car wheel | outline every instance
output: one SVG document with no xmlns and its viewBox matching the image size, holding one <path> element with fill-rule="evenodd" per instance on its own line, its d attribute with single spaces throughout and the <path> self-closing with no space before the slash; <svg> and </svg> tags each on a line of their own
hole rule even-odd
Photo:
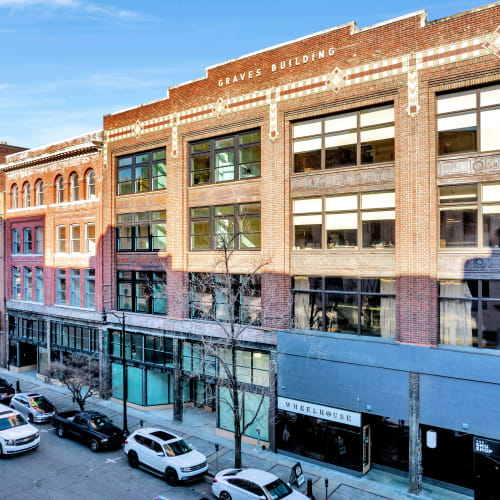
<svg viewBox="0 0 500 500">
<path fill-rule="evenodd" d="M 59 437 L 62 438 L 65 436 L 65 431 L 63 426 L 59 425 L 60 426 L 57 426 L 56 432 Z"/>
<path fill-rule="evenodd" d="M 176 486 L 178 483 L 178 477 L 176 471 L 173 469 L 167 469 L 165 473 L 165 479 L 168 485 L 172 486 Z"/>
<path fill-rule="evenodd" d="M 98 452 L 99 448 L 99 444 L 96 439 L 92 439 L 90 442 L 90 447 L 91 451 L 95 453 Z"/>
<path fill-rule="evenodd" d="M 4 457 L 3 456 L 3 453 L 1 443 L 0 445 L 0 458 Z"/>
<path fill-rule="evenodd" d="M 222 491 L 219 497 L 220 500 L 232 500 L 232 499 L 231 495 L 227 492 L 226 491 Z"/>
<path fill-rule="evenodd" d="M 128 460 L 130 467 L 134 468 L 138 468 L 139 464 L 138 457 L 135 451 L 130 451 L 128 455 Z"/>
</svg>

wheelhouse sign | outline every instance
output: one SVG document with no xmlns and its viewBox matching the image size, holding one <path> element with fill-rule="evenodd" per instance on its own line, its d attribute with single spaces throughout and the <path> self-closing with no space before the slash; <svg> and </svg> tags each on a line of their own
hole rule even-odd
<svg viewBox="0 0 500 500">
<path fill-rule="evenodd" d="M 358 413 L 345 410 L 304 402 L 282 397 L 278 397 L 278 409 L 317 418 L 353 426 L 357 427 L 361 427 L 361 415 Z"/>
</svg>

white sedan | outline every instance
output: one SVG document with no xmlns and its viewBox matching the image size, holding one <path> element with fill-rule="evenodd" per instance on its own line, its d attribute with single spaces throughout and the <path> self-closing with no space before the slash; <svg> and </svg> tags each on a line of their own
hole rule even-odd
<svg viewBox="0 0 500 500">
<path fill-rule="evenodd" d="M 279 478 L 273 474 L 268 472 L 256 469 L 225 469 L 218 473 L 213 480 L 212 489 L 213 494 L 220 500 L 279 500 L 283 499 L 290 500 L 309 500 L 306 496 L 294 490 Z"/>
</svg>

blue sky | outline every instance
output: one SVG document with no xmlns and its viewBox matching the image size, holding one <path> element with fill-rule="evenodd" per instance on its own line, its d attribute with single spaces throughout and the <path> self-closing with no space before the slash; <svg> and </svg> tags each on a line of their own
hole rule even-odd
<svg viewBox="0 0 500 500">
<path fill-rule="evenodd" d="M 422 9 L 427 10 L 429 21 L 486 4 L 486 0 L 451 1 L 407 0 L 403 2 L 391 0 L 345 2 L 338 0 L 316 0 L 301 2 L 291 0 L 213 1 L 165 1 L 29 0 L 0 0 L 0 139 L 17 146 L 34 147 L 102 128 L 102 115 L 164 97 L 169 86 L 203 76 L 207 67 L 270 46 L 351 21 L 362 27 Z"/>
</svg>

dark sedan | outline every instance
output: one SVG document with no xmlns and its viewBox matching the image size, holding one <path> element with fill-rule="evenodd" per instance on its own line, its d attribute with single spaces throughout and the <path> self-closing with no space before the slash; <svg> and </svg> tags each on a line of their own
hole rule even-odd
<svg viewBox="0 0 500 500">
<path fill-rule="evenodd" d="M 0 403 L 9 406 L 12 398 L 15 393 L 15 391 L 11 384 L 6 380 L 2 378 L 0 378 Z"/>
</svg>

